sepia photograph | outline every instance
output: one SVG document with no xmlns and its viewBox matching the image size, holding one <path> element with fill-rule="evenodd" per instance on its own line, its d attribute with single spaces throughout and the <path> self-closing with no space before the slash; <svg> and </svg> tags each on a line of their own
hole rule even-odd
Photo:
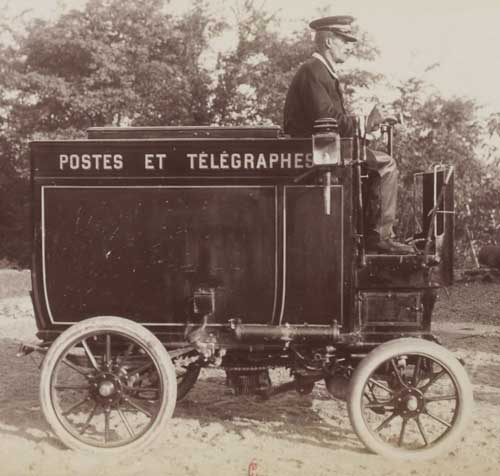
<svg viewBox="0 0 500 476">
<path fill-rule="evenodd" d="M 500 2 L 496 0 L 310 0 L 0 0 L 0 452 L 2 476 L 334 476 L 495 476 L 500 464 L 500 54 Z"/>
</svg>

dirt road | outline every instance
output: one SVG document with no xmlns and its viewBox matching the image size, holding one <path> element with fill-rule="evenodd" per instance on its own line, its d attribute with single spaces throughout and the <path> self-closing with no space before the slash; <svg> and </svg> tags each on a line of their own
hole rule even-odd
<svg viewBox="0 0 500 476">
<path fill-rule="evenodd" d="M 344 403 L 331 399 L 323 387 L 318 385 L 311 396 L 289 393 L 259 404 L 254 398 L 236 398 L 229 395 L 222 372 L 216 370 L 204 371 L 199 381 L 183 402 L 178 404 L 173 419 L 153 448 L 138 455 L 104 458 L 66 450 L 51 432 L 41 412 L 38 399 L 38 357 L 16 358 L 19 340 L 34 340 L 35 329 L 30 300 L 25 289 L 19 296 L 17 292 L 0 293 L 0 472 L 1 476 L 112 475 L 128 476 L 135 475 L 230 475 L 239 476 L 328 475 L 356 476 L 409 475 L 497 475 L 500 467 L 500 326 L 491 325 L 488 319 L 500 323 L 500 305 L 491 308 L 496 315 L 472 324 L 465 322 L 456 311 L 449 311 L 450 300 L 443 305 L 436 328 L 446 345 L 466 360 L 469 373 L 473 381 L 476 403 L 469 430 L 460 444 L 453 452 L 440 460 L 412 464 L 389 461 L 367 452 L 352 432 Z M 0 287 L 5 291 L 15 278 L 27 283 L 26 275 L 4 273 L 0 277 Z M 500 294 L 500 284 L 488 287 L 488 297 L 481 295 L 484 304 Z M 474 298 L 462 293 L 462 298 L 467 302 Z"/>
</svg>

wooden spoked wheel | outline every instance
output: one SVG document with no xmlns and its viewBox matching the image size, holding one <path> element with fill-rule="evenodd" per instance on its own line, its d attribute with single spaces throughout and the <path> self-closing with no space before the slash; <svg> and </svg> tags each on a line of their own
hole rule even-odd
<svg viewBox="0 0 500 476">
<path fill-rule="evenodd" d="M 422 459 L 435 457 L 450 449 L 462 435 L 471 412 L 473 400 L 471 384 L 463 367 L 451 353 L 435 343 L 413 338 L 407 338 L 391 341 L 381 345 L 366 356 L 354 371 L 350 385 L 348 408 L 352 426 L 363 443 L 374 452 L 388 457 L 406 459 Z"/>
<path fill-rule="evenodd" d="M 47 420 L 58 437 L 69 447 L 74 449 L 100 451 L 108 453 L 139 448 L 148 444 L 159 434 L 174 410 L 177 391 L 176 372 L 168 353 L 159 340 L 148 330 L 135 322 L 117 317 L 95 317 L 75 324 L 60 335 L 51 346 L 44 360 L 41 373 L 40 396 L 42 409 Z"/>
</svg>

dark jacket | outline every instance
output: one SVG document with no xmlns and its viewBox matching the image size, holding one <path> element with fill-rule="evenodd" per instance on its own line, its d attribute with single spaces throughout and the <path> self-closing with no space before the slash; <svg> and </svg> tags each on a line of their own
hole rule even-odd
<svg viewBox="0 0 500 476">
<path fill-rule="evenodd" d="M 284 113 L 284 132 L 294 137 L 311 137 L 313 130 L 314 121 L 320 118 L 329 117 L 335 118 L 339 123 L 340 136 L 349 137 L 354 135 L 355 127 L 355 118 L 346 114 L 343 101 L 343 97 L 338 80 L 334 78 L 325 65 L 318 59 L 313 57 L 300 66 L 291 83 L 286 98 Z"/>
</svg>

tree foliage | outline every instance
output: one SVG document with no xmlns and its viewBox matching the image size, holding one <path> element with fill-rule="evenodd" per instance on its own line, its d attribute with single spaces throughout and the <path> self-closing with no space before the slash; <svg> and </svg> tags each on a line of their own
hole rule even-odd
<svg viewBox="0 0 500 476">
<path fill-rule="evenodd" d="M 281 24 L 278 16 L 264 13 L 252 0 L 245 0 L 236 13 L 237 19 L 237 42 L 234 49 L 219 58 L 218 67 L 219 73 L 214 102 L 214 116 L 219 124 L 245 123 L 250 124 L 265 123 L 282 124 L 283 119 L 282 115 L 287 89 L 299 65 L 310 57 L 314 48 L 311 31 L 304 20 L 302 28 L 285 36 L 279 34 Z M 367 87 L 380 80 L 379 76 L 354 68 L 349 68 L 342 72 L 343 81 L 346 85 L 345 92 L 348 102 L 356 89 Z M 360 40 L 353 48 L 352 56 L 360 60 L 373 60 L 377 54 L 377 50 L 368 40 L 365 32 L 357 32 Z"/>
<path fill-rule="evenodd" d="M 499 169 L 488 167 L 486 163 L 478 158 L 478 151 L 484 139 L 485 124 L 478 119 L 478 107 L 473 100 L 465 98 L 445 98 L 433 91 L 419 78 L 411 78 L 399 87 L 400 95 L 393 105 L 406 119 L 404 128 L 396 129 L 395 142 L 395 156 L 399 158 L 401 171 L 400 192 L 400 216 L 407 216 L 412 209 L 411 187 L 414 173 L 431 170 L 434 165 L 441 163 L 453 166 L 455 171 L 455 210 L 456 236 L 460 261 L 462 265 L 470 256 L 469 249 L 471 236 L 483 244 L 496 242 L 498 238 L 498 227 L 492 226 L 496 221 L 496 204 L 500 202 L 500 188 L 493 185 L 500 179 Z"/>
<path fill-rule="evenodd" d="M 166 3 L 161 0 L 89 0 L 85 10 L 66 13 L 54 22 L 38 20 L 27 26 L 27 35 L 22 38 L 11 65 L 10 88 L 17 93 L 12 99 L 11 120 L 15 121 L 17 129 L 29 136 L 34 133 L 67 135 L 68 130 L 83 131 L 90 126 L 134 124 L 162 124 L 197 123 L 209 121 L 207 114 L 210 78 L 209 73 L 199 61 L 205 50 L 211 37 L 222 27 L 221 23 L 207 16 L 202 2 L 194 2 L 191 10 L 180 19 L 164 11 Z"/>
<path fill-rule="evenodd" d="M 229 125 L 281 124 L 283 106 L 288 85 L 299 64 L 309 57 L 313 49 L 311 34 L 306 22 L 297 30 L 286 36 L 282 34 L 279 14 L 267 11 L 253 0 L 229 2 L 232 9 L 224 21 L 214 15 L 205 0 L 191 0 L 185 13 L 175 15 L 167 0 L 89 0 L 84 9 L 68 11 L 53 20 L 31 19 L 16 29 L 4 11 L 0 11 L 0 95 L 0 258 L 7 256 L 26 265 L 28 258 L 28 141 L 33 139 L 70 138 L 82 137 L 89 126 Z M 455 165 L 457 178 L 457 217 L 459 237 L 464 237 L 467 224 L 482 241 L 498 240 L 498 217 L 492 203 L 500 203 L 498 165 L 486 169 L 477 156 L 481 145 L 493 164 L 499 158 L 498 147 L 484 146 L 484 138 L 500 131 L 500 116 L 493 113 L 485 124 L 478 121 L 476 105 L 470 99 L 446 98 L 429 88 L 418 78 L 412 78 L 398 86 L 394 108 L 406 116 L 406 125 L 396 131 L 395 144 L 401 172 L 401 217 L 407 216 L 408 189 L 413 173 L 440 161 Z M 384 80 L 382 75 L 363 70 L 358 61 L 341 72 L 347 104 L 355 103 L 357 94 L 375 99 L 374 86 Z M 360 41 L 354 46 L 353 55 L 357 60 L 372 61 L 379 53 L 364 32 L 358 31 Z M 212 41 L 230 32 L 231 46 L 216 56 Z"/>
</svg>

